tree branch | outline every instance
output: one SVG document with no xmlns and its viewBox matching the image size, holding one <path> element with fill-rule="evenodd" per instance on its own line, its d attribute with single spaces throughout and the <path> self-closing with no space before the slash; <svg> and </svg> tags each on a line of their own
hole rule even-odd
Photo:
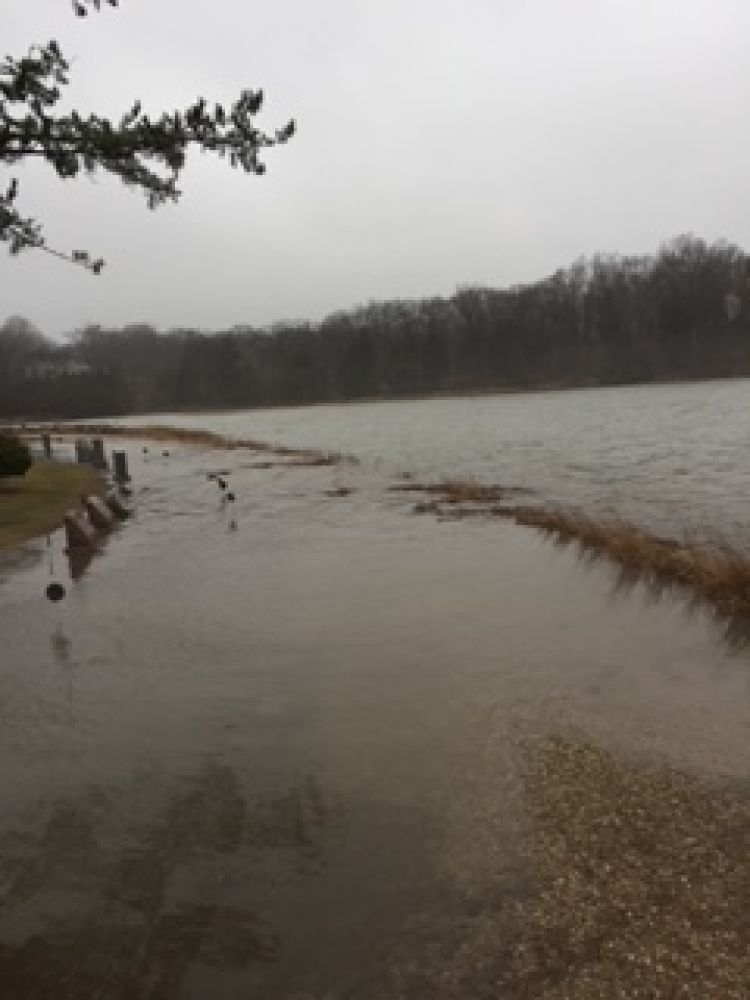
<svg viewBox="0 0 750 1000">
<path fill-rule="evenodd" d="M 92 7 L 97 11 L 101 10 L 102 0 L 72 0 L 72 7 L 76 16 L 83 17 L 87 16 L 89 12 L 88 8 Z M 119 0 L 105 0 L 111 7 L 117 7 Z"/>
<path fill-rule="evenodd" d="M 138 100 L 116 122 L 92 113 L 85 117 L 75 110 L 61 116 L 54 111 L 68 82 L 69 65 L 55 40 L 44 46 L 33 46 L 26 57 L 16 60 L 8 56 L 0 65 L 0 164 L 11 165 L 33 156 L 47 161 L 61 179 L 75 178 L 81 171 L 92 174 L 101 169 L 118 177 L 123 184 L 143 191 L 150 209 L 180 198 L 177 181 L 184 167 L 188 150 L 193 146 L 227 160 L 230 166 L 260 176 L 266 171 L 260 157 L 261 151 L 290 140 L 296 128 L 293 121 L 269 135 L 255 127 L 255 118 L 263 105 L 263 91 L 245 89 L 228 109 L 217 103 L 211 108 L 202 97 L 183 110 L 162 113 L 157 119 L 145 114 Z M 85 265 L 98 274 L 103 263 L 79 251 L 69 256 L 49 249 L 36 222 L 20 217 L 14 206 L 18 186 L 14 180 L 5 197 L 0 198 L 0 241 L 7 243 L 12 254 L 24 248 L 48 249 L 53 254 Z M 71 0 L 77 16 L 86 16 L 90 8 L 99 12 L 104 2 L 115 8 L 119 0 Z"/>
</svg>

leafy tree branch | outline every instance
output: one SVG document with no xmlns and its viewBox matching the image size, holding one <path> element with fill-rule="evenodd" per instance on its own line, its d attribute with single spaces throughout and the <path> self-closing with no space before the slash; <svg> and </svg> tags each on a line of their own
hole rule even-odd
<svg viewBox="0 0 750 1000">
<path fill-rule="evenodd" d="M 69 82 L 69 64 L 55 40 L 43 46 L 33 46 L 25 57 L 18 59 L 7 56 L 0 64 L 0 165 L 11 166 L 36 157 L 47 162 L 62 180 L 74 178 L 82 172 L 92 174 L 101 170 L 116 176 L 124 184 L 144 193 L 149 209 L 180 198 L 178 183 L 190 146 L 225 159 L 230 166 L 258 176 L 266 171 L 260 155 L 265 149 L 290 140 L 296 128 L 293 121 L 269 135 L 254 124 L 263 102 L 263 91 L 245 89 L 229 107 L 199 99 L 185 109 L 151 116 L 145 112 L 139 99 L 115 121 L 95 113 L 59 112 L 58 105 Z M 0 198 L 0 238 L 14 255 L 27 248 L 42 249 L 99 273 L 105 262 L 82 251 L 65 254 L 48 247 L 39 222 L 23 216 L 17 206 L 18 183 L 15 177 Z M 89 7 L 99 11 L 103 0 L 73 0 L 74 14 L 85 17 Z M 113 8 L 119 0 L 105 0 Z"/>
</svg>

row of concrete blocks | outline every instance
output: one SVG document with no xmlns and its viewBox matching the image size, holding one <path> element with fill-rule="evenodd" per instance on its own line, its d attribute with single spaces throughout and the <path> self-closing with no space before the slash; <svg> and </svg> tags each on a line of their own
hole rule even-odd
<svg viewBox="0 0 750 1000">
<path fill-rule="evenodd" d="M 104 498 L 92 495 L 83 499 L 83 510 L 69 510 L 64 517 L 64 526 L 66 537 L 66 545 L 68 549 L 94 549 L 104 536 L 110 532 L 118 521 L 126 519 L 131 513 L 116 493 L 110 493 Z"/>
</svg>

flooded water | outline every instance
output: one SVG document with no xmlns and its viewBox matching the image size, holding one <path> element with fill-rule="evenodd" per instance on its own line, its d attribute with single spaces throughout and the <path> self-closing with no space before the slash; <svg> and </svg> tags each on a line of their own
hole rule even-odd
<svg viewBox="0 0 750 1000">
<path fill-rule="evenodd" d="M 650 390 L 672 422 L 658 451 L 655 424 L 641 413 L 628 459 L 624 454 L 623 414 L 639 413 L 639 390 L 576 394 L 585 409 L 577 418 L 559 395 L 325 408 L 205 417 L 200 425 L 242 435 L 358 453 L 364 462 L 335 468 L 256 468 L 246 451 L 212 453 L 171 445 L 169 457 L 130 446 L 136 513 L 72 581 L 59 537 L 54 538 L 51 569 L 43 545 L 0 562 L 0 984 L 3 1000 L 100 997 L 241 1000 L 256 998 L 493 997 L 508 944 L 520 934 L 514 908 L 534 894 L 537 875 L 526 848 L 535 835 L 523 791 L 531 746 L 553 737 L 600 746 L 630 761 L 680 769 L 712 785 L 744 794 L 750 762 L 750 653 L 707 614 L 676 595 L 622 588 L 607 566 L 582 566 L 532 533 L 508 524 L 413 517 L 407 497 L 387 491 L 395 473 L 471 474 L 604 503 L 629 494 L 645 467 L 634 456 L 654 441 L 650 467 L 663 484 L 632 505 L 657 521 L 669 509 L 670 468 L 689 467 L 675 520 L 691 513 L 740 519 L 740 484 L 747 483 L 745 383 Z M 575 429 L 594 439 L 603 406 L 611 416 L 609 430 L 575 483 L 572 469 L 585 450 Z M 208 472 L 227 471 L 237 503 L 223 506 Z M 58 607 L 43 600 L 49 578 L 64 580 L 69 594 Z M 605 486 L 604 464 L 631 477 L 629 489 Z M 708 487 L 708 473 L 733 457 L 745 461 Z M 691 406 L 700 451 L 681 438 Z M 521 440 L 539 440 L 524 464 Z M 325 495 L 339 486 L 353 490 L 344 498 Z"/>
<path fill-rule="evenodd" d="M 175 414 L 143 419 L 185 426 L 201 426 L 223 434 L 352 453 L 381 470 L 407 472 L 423 478 L 466 477 L 535 489 L 545 501 L 606 514 L 619 514 L 672 537 L 687 534 L 750 544 L 746 502 L 750 489 L 750 380 L 735 380 L 656 386 L 642 386 L 480 397 L 388 402 L 207 414 Z"/>
</svg>

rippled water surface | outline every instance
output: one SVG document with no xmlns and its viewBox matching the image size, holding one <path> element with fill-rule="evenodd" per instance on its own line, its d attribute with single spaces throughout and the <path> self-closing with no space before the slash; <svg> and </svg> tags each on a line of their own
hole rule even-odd
<svg viewBox="0 0 750 1000">
<path fill-rule="evenodd" d="M 750 488 L 750 382 L 741 380 L 686 384 L 394 402 L 193 415 L 161 415 L 156 419 L 172 424 L 206 427 L 221 433 L 353 453 L 383 469 L 411 472 L 424 477 L 463 476 L 537 489 L 545 500 L 604 513 L 617 513 L 673 535 L 686 531 L 750 542 L 746 504 Z"/>
<path fill-rule="evenodd" d="M 750 655 L 733 634 L 679 596 L 626 587 L 607 566 L 583 566 L 526 530 L 505 523 L 415 518 L 408 497 L 387 490 L 399 471 L 428 477 L 461 474 L 528 486 L 563 501 L 615 505 L 654 521 L 743 526 L 748 441 L 744 382 L 713 385 L 238 413 L 181 420 L 233 434 L 357 453 L 363 463 L 330 468 L 254 468 L 256 457 L 242 450 L 219 452 L 129 443 L 136 513 L 71 580 L 61 541 L 27 547 L 0 560 L 0 994 L 5 998 L 215 998 L 219 1000 L 490 996 L 506 946 L 517 936 L 513 906 L 533 895 L 536 875 L 526 853 L 535 836 L 523 795 L 529 745 L 560 735 L 736 787 L 745 787 L 750 760 Z M 230 510 L 207 474 L 225 471 L 237 498 Z M 43 600 L 49 578 L 64 580 L 69 592 L 59 607 Z"/>
</svg>

